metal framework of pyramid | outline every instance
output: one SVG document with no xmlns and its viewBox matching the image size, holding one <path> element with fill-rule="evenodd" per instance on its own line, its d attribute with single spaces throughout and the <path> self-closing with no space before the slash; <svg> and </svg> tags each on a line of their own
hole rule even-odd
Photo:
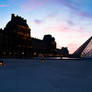
<svg viewBox="0 0 92 92">
<path fill-rule="evenodd" d="M 75 51 L 72 56 L 78 58 L 92 58 L 92 35 L 88 40 Z"/>
</svg>

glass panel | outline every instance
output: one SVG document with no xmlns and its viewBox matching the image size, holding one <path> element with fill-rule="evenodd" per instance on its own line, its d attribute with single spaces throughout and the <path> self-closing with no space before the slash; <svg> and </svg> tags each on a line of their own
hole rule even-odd
<svg viewBox="0 0 92 92">
<path fill-rule="evenodd" d="M 92 58 L 92 38 L 90 42 L 89 42 L 87 46 L 83 51 L 81 55 L 81 57 Z"/>
</svg>

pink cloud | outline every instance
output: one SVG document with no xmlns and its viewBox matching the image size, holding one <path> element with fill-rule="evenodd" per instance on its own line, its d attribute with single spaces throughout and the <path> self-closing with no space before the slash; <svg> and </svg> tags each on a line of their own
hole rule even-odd
<svg viewBox="0 0 92 92">
<path fill-rule="evenodd" d="M 22 8 L 27 11 L 31 11 L 32 10 L 40 7 L 44 5 L 45 3 L 46 5 L 47 0 L 42 1 L 42 0 L 37 1 L 39 0 L 26 0 L 23 4 L 22 2 L 21 8 Z"/>
<path fill-rule="evenodd" d="M 71 31 L 68 27 L 57 25 L 58 26 L 52 25 L 51 26 L 47 26 L 46 25 L 45 30 L 48 30 L 50 32 L 58 32 L 67 34 L 72 31 L 72 29 Z"/>
<path fill-rule="evenodd" d="M 1 4 L 0 7 L 7 7 L 9 6 L 5 4 Z"/>
<path fill-rule="evenodd" d="M 90 18 L 92 18 L 92 16 L 85 12 L 83 12 L 79 11 L 78 14 L 78 15 Z"/>
</svg>

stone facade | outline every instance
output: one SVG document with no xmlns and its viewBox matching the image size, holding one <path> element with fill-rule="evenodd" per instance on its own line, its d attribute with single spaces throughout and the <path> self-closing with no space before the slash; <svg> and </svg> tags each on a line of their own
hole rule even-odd
<svg viewBox="0 0 92 92">
<path fill-rule="evenodd" d="M 34 53 L 36 53 L 36 56 L 39 56 L 39 54 L 44 54 L 48 53 L 47 54 L 55 52 L 56 46 L 56 44 L 55 39 L 48 42 L 43 39 L 43 40 L 33 38 L 32 36 L 31 38 L 31 30 L 27 24 L 27 21 L 23 18 L 19 17 L 21 16 L 15 16 L 13 13 L 11 16 L 11 20 L 7 23 L 6 27 L 2 30 L 1 28 L 0 31 L 0 57 L 30 57 L 34 56 Z M 51 39 L 54 37 L 50 36 L 52 37 Z M 47 38 L 48 40 L 48 35 Z"/>
</svg>

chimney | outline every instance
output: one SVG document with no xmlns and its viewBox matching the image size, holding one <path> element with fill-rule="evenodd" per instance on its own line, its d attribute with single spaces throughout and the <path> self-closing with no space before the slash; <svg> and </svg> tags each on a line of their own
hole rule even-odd
<svg viewBox="0 0 92 92">
<path fill-rule="evenodd" d="M 11 16 L 11 20 L 15 18 L 15 15 L 13 13 Z"/>
</svg>

